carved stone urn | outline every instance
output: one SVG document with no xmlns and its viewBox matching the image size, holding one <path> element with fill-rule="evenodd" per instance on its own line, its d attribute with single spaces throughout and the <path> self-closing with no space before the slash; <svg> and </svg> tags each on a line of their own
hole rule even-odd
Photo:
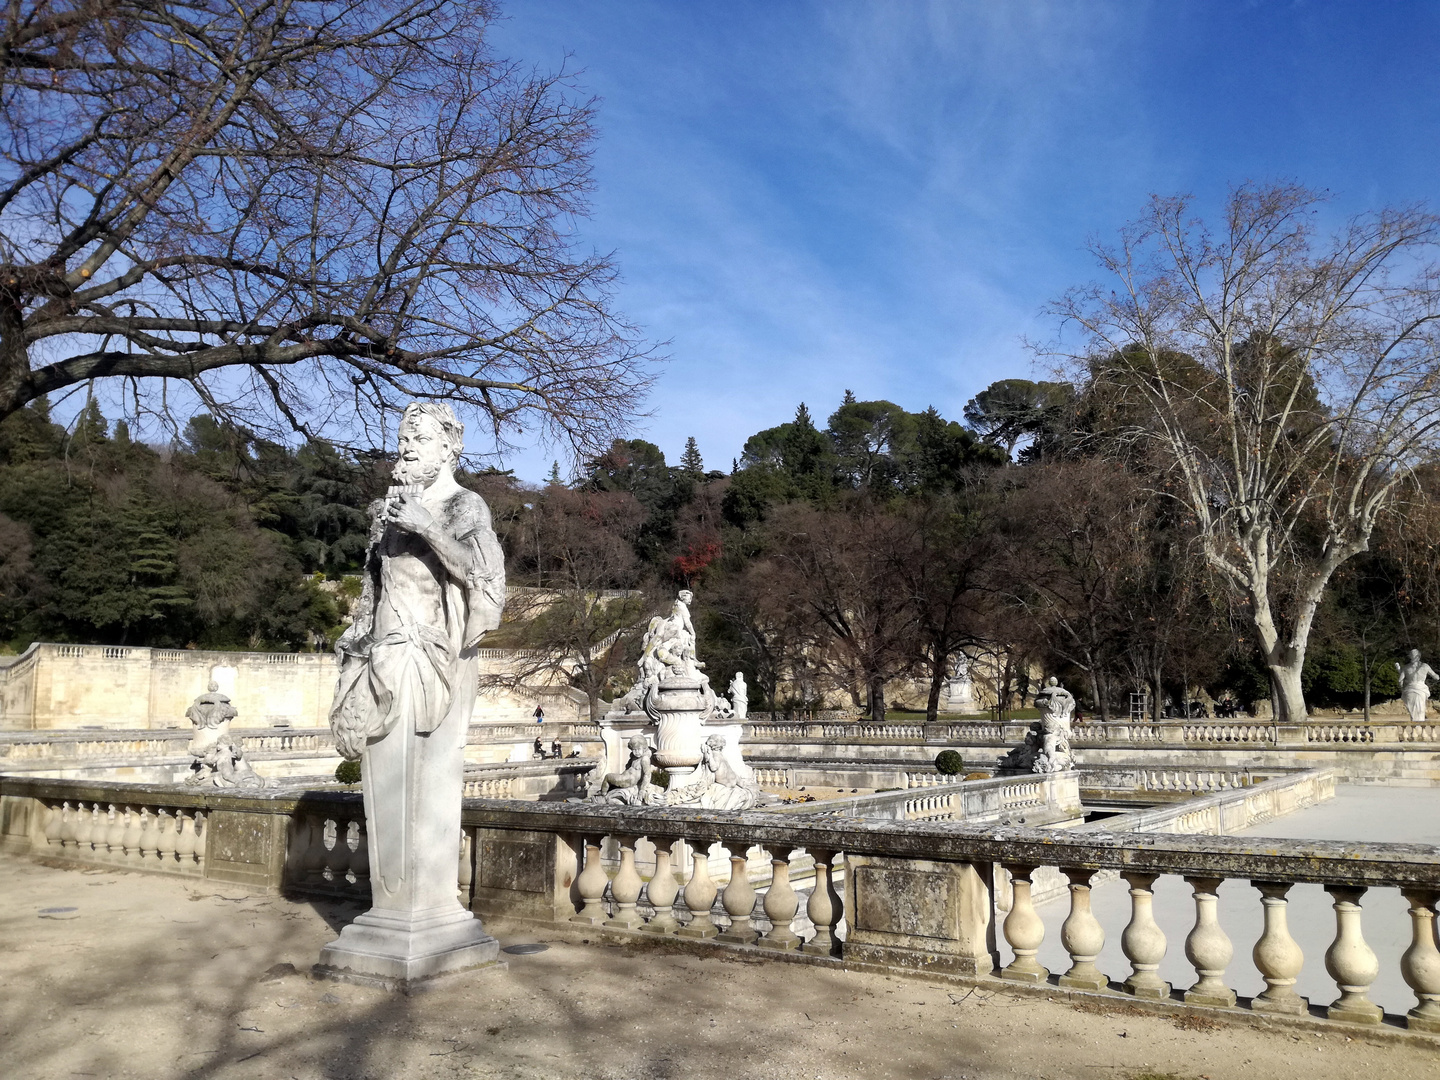
<svg viewBox="0 0 1440 1080">
<path fill-rule="evenodd" d="M 654 760 L 672 774 L 672 786 L 676 786 L 674 777 L 691 773 L 701 760 L 702 718 L 706 709 L 705 682 L 703 676 L 670 675 L 660 681 L 649 702 L 651 713 L 657 724 L 657 751 Z"/>
</svg>

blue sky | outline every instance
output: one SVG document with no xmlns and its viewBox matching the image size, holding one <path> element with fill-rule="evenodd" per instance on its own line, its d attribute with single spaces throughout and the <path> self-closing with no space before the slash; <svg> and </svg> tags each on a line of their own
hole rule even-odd
<svg viewBox="0 0 1440 1080">
<path fill-rule="evenodd" d="M 824 418 L 849 387 L 862 399 L 889 398 L 914 411 L 932 405 L 957 420 L 966 401 L 994 379 L 1037 375 L 1022 340 L 1053 333 L 1040 308 L 1065 288 L 1094 277 L 1084 245 L 1137 215 L 1149 193 L 1192 193 L 1208 208 L 1245 179 L 1291 178 L 1332 192 L 1335 217 L 1396 202 L 1440 201 L 1435 184 L 1440 113 L 1440 4 L 1385 2 L 934 2 L 603 2 L 599 0 L 512 0 L 492 38 L 500 53 L 551 70 L 566 62 L 601 100 L 593 217 L 581 226 L 585 244 L 615 252 L 622 275 L 618 306 L 671 357 L 634 433 L 658 443 L 672 461 L 693 433 L 709 465 L 727 468 L 749 433 L 788 420 L 801 399 Z M 524 479 L 540 479 L 553 455 L 534 447 L 507 460 Z"/>
</svg>

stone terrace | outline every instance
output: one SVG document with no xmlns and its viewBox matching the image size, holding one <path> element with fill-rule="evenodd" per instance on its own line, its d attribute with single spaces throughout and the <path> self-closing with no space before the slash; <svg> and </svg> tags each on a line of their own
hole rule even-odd
<svg viewBox="0 0 1440 1080">
<path fill-rule="evenodd" d="M 1266 1030 L 1247 1021 L 1152 1015 L 1127 1002 L 1086 1003 L 1052 987 L 1017 997 L 931 980 L 762 961 L 727 953 L 700 955 L 636 945 L 604 945 L 594 930 L 491 925 L 504 944 L 543 941 L 550 947 L 538 955 L 508 955 L 508 970 L 456 976 L 412 998 L 268 971 L 286 963 L 302 970 L 357 908 L 337 902 L 296 903 L 213 882 L 101 869 L 57 869 L 0 854 L 0 983 L 0 1033 L 5 1075 L 13 1080 L 70 1080 L 73 1076 L 157 1080 L 425 1080 L 432 1078 L 768 1078 L 833 1080 L 1030 1078 L 1343 1080 L 1434 1076 L 1439 1052 L 1431 1040 L 1394 1031 L 1377 1042 L 1362 1031 Z"/>
</svg>

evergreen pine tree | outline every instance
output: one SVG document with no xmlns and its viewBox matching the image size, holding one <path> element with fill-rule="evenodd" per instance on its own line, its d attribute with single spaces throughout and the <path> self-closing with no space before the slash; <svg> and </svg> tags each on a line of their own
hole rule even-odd
<svg viewBox="0 0 1440 1080">
<path fill-rule="evenodd" d="M 563 481 L 561 475 L 557 459 L 552 462 L 552 468 L 547 481 L 550 485 L 563 485 Z"/>
<path fill-rule="evenodd" d="M 846 389 L 844 392 L 844 396 L 842 405 L 849 405 L 856 404 L 857 400 L 853 391 Z"/>
<path fill-rule="evenodd" d="M 680 464 L 682 469 L 696 479 L 702 478 L 704 472 L 702 455 L 699 450 L 695 438 L 692 436 L 687 438 Z"/>
</svg>

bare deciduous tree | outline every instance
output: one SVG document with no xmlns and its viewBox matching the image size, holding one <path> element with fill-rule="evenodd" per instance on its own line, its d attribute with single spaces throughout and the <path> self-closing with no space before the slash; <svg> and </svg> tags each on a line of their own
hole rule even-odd
<svg viewBox="0 0 1440 1080">
<path fill-rule="evenodd" d="M 592 719 L 602 715 L 601 694 L 627 664 L 626 632 L 643 628 L 647 611 L 647 597 L 637 588 L 643 570 L 632 545 L 645 513 L 634 497 L 625 492 L 577 492 L 553 484 L 535 497 L 526 527 L 510 531 L 511 565 L 517 579 L 534 582 L 532 589 L 513 589 L 506 615 L 525 628 L 506 680 L 520 686 L 541 676 L 562 678 L 587 694 Z"/>
<path fill-rule="evenodd" d="M 768 603 L 774 606 L 777 622 L 787 618 L 811 626 L 814 637 L 827 641 L 831 667 L 856 674 L 866 690 L 871 718 L 883 722 L 886 712 L 885 683 L 912 671 L 922 658 L 918 640 L 919 606 L 899 570 L 915 543 L 913 524 L 868 498 L 859 497 L 840 510 L 819 510 L 796 504 L 777 510 L 771 528 L 774 554 L 770 558 Z M 830 680 L 844 686 L 844 678 Z"/>
<path fill-rule="evenodd" d="M 1314 223 L 1321 197 L 1299 186 L 1243 186 L 1232 192 L 1215 232 L 1193 217 L 1188 198 L 1154 198 L 1144 216 L 1123 230 L 1118 246 L 1093 246 L 1108 281 L 1069 292 L 1052 310 L 1087 339 L 1077 360 L 1096 389 L 1109 395 L 1131 435 L 1151 440 L 1177 472 L 1175 491 L 1196 519 L 1206 559 L 1248 607 L 1268 666 L 1277 713 L 1284 720 L 1306 717 L 1300 674 L 1316 608 L 1336 568 L 1367 547 L 1378 515 L 1433 447 L 1440 428 L 1440 265 L 1434 261 L 1438 219 L 1417 209 L 1390 209 L 1352 219 L 1331 238 L 1321 239 Z"/>
<path fill-rule="evenodd" d="M 609 309 L 612 267 L 606 258 L 576 254 L 571 227 L 586 208 L 594 110 L 559 77 L 534 74 L 495 56 L 485 39 L 494 11 L 490 0 L 288 0 L 242 5 L 219 0 L 15 0 L 0 17 L 0 418 L 43 395 L 104 378 L 117 379 L 133 411 L 173 408 L 175 392 L 188 387 L 206 409 L 261 427 L 285 424 L 302 432 L 350 435 L 412 397 L 447 399 L 485 417 L 496 434 L 539 428 L 585 448 L 605 444 L 649 378 L 636 334 Z"/>
</svg>

